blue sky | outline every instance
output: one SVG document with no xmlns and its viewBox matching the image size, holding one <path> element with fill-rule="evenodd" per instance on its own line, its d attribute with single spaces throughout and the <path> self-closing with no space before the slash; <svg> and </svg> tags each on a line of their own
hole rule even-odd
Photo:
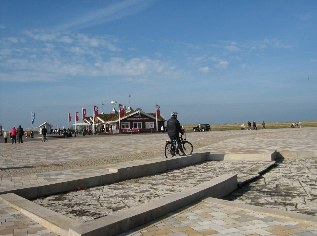
<svg viewBox="0 0 317 236">
<path fill-rule="evenodd" d="M 172 111 L 177 111 L 181 122 L 186 124 L 195 123 L 216 123 L 256 121 L 280 121 L 317 120 L 317 1 L 271 0 L 262 1 L 240 0 L 197 0 L 120 0 L 114 1 L 92 0 L 0 0 L 0 123 L 6 129 L 20 124 L 26 128 L 31 127 L 31 112 L 36 112 L 35 126 L 46 121 L 60 127 L 68 125 L 67 114 L 81 111 L 82 107 L 87 108 L 87 116 L 92 114 L 94 105 L 99 106 L 99 111 L 108 113 L 112 110 L 111 99 L 135 109 L 139 107 L 146 112 L 154 112 L 156 103 L 161 106 L 161 112 L 167 119 Z"/>
</svg>

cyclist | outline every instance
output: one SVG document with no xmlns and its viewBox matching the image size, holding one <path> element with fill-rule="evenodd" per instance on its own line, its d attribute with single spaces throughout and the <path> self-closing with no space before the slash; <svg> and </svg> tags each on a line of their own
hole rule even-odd
<svg viewBox="0 0 317 236">
<path fill-rule="evenodd" d="M 182 127 L 177 119 L 178 112 L 173 112 L 171 113 L 171 117 L 167 122 L 167 131 L 168 135 L 171 140 L 176 140 L 178 148 L 179 152 L 180 150 L 180 155 L 184 156 L 186 155 L 184 152 L 180 139 L 179 134 L 183 134 L 183 131 Z"/>
</svg>

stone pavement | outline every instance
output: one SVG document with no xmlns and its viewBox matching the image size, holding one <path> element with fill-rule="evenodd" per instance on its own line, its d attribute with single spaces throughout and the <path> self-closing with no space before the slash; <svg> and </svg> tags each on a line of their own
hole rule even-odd
<svg viewBox="0 0 317 236">
<path fill-rule="evenodd" d="M 141 134 L 139 135 L 124 135 L 90 136 L 65 139 L 51 139 L 44 143 L 40 141 L 28 142 L 21 144 L 9 144 L 0 143 L 0 194 L 15 189 L 81 178 L 93 174 L 104 173 L 104 166 L 118 162 L 130 160 L 145 159 L 154 156 L 162 156 L 166 138 L 166 134 Z M 180 223 L 175 219 L 179 215 L 171 216 L 170 231 L 160 231 L 162 235 L 203 235 L 215 233 L 223 236 L 226 232 L 235 235 L 316 235 L 316 223 L 314 216 L 307 220 L 303 215 L 304 220 L 300 217 L 284 217 L 288 214 L 282 210 L 279 214 L 274 213 L 273 219 L 263 215 L 267 208 L 261 208 L 242 210 L 236 205 L 225 208 L 229 211 L 228 215 L 224 208 L 225 202 L 217 206 L 212 204 L 212 200 L 208 199 L 190 208 L 186 214 L 190 214 L 183 217 L 184 221 Z M 197 133 L 188 133 L 186 138 L 194 144 L 194 152 L 231 153 L 271 153 L 275 151 L 317 151 L 317 128 L 289 129 L 263 130 L 252 131 L 246 130 Z M 54 235 L 41 226 L 25 217 L 20 213 L 0 202 L 0 235 Z M 210 225 L 233 224 L 229 219 L 223 220 L 207 218 L 219 209 L 232 218 L 242 218 L 234 221 L 234 226 L 218 231 Z M 151 234 L 151 229 L 146 227 L 146 230 L 135 232 L 136 235 L 158 235 L 158 230 Z M 250 229 L 245 221 L 252 225 L 266 223 L 262 228 L 258 225 L 259 232 L 254 227 Z M 194 231 L 198 228 L 210 228 L 217 231 L 203 232 Z M 188 231 L 179 231 L 179 227 L 184 227 Z M 196 208 L 209 210 L 189 210 Z M 272 223 L 267 224 L 270 218 Z M 243 230 L 239 227 L 248 227 Z M 152 227 L 157 227 L 159 222 Z"/>
<path fill-rule="evenodd" d="M 44 207 L 60 213 L 79 222 L 85 222 L 113 214 L 114 212 L 123 210 L 143 204 L 173 194 L 190 189 L 198 185 L 229 173 L 237 173 L 237 178 L 241 183 L 240 179 L 250 178 L 250 174 L 258 173 L 274 164 L 274 162 L 268 161 L 245 161 L 241 162 L 221 161 L 210 161 L 181 168 L 162 173 L 158 173 L 154 175 L 131 179 L 102 186 L 93 187 L 82 191 L 73 191 L 68 193 L 50 196 L 34 200 L 35 203 Z"/>
<path fill-rule="evenodd" d="M 194 235 L 225 235 L 229 236 L 254 235 L 303 235 L 301 236 L 317 235 L 317 221 L 312 221 L 301 215 L 277 212 L 242 204 L 238 204 L 222 200 L 212 198 L 208 198 L 200 203 L 173 215 L 154 223 L 147 227 L 144 227 L 136 232 L 131 232 L 127 234 L 132 236 L 169 235 L 177 236 Z"/>
<path fill-rule="evenodd" d="M 15 235 L 17 236 L 32 235 L 36 235 L 51 236 L 55 235 L 48 230 L 44 227 L 40 225 L 36 222 L 30 219 L 11 207 L 6 204 L 0 200 L 0 235 L 7 236 Z"/>
</svg>

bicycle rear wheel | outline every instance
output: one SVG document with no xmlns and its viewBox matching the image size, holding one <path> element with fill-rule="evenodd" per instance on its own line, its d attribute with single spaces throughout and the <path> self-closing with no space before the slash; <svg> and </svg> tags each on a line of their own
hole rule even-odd
<svg viewBox="0 0 317 236">
<path fill-rule="evenodd" d="M 191 155 L 193 152 L 193 145 L 188 141 L 183 141 L 182 144 L 184 152 L 186 155 Z"/>
<path fill-rule="evenodd" d="M 165 156 L 166 158 L 170 158 L 176 155 L 175 154 L 175 153 L 172 149 L 172 144 L 171 142 L 167 142 L 165 146 Z"/>
</svg>

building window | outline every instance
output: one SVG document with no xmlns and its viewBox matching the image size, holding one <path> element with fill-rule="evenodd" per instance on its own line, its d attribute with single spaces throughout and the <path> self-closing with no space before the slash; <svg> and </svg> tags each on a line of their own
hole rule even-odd
<svg viewBox="0 0 317 236">
<path fill-rule="evenodd" d="M 147 122 L 145 123 L 146 129 L 154 129 L 154 122 Z"/>
<path fill-rule="evenodd" d="M 121 129 L 130 129 L 130 123 L 128 122 L 122 122 L 121 125 Z"/>
<path fill-rule="evenodd" d="M 133 128 L 142 129 L 142 122 L 133 122 Z"/>
</svg>

